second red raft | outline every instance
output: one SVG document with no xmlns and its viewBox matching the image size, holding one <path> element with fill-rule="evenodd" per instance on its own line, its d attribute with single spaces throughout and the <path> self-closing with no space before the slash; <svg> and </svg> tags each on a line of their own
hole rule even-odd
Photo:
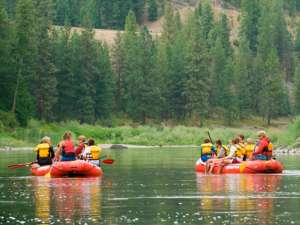
<svg viewBox="0 0 300 225">
<path fill-rule="evenodd" d="M 91 177 L 95 177 L 102 176 L 103 172 L 101 168 L 92 164 L 86 161 L 80 160 L 76 160 L 74 161 L 62 161 L 53 163 L 51 166 L 40 166 L 37 164 L 33 164 L 30 170 L 33 175 L 38 176 L 42 176 L 49 175 L 52 177 L 63 177 L 74 176 Z"/>
<path fill-rule="evenodd" d="M 283 169 L 283 168 L 282 164 L 278 161 L 273 159 L 267 161 L 259 160 L 249 161 L 245 161 L 241 163 L 233 164 L 225 165 L 221 172 L 223 174 L 228 174 L 249 173 L 282 173 Z M 204 173 L 205 171 L 205 163 L 198 161 L 196 164 L 195 169 L 197 172 L 201 172 Z M 213 169 L 213 173 L 217 173 L 219 168 L 218 169 L 218 165 L 215 165 Z"/>
</svg>

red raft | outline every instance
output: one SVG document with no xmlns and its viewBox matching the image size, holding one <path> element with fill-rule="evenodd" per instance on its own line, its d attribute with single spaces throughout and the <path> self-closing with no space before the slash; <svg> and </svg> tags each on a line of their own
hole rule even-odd
<svg viewBox="0 0 300 225">
<path fill-rule="evenodd" d="M 221 172 L 223 174 L 229 174 L 250 173 L 282 173 L 283 169 L 283 168 L 282 164 L 278 161 L 273 159 L 267 161 L 259 160 L 249 161 L 245 161 L 241 163 L 231 164 L 224 166 Z M 201 172 L 204 173 L 205 171 L 205 163 L 199 160 L 196 164 L 195 169 L 197 172 Z M 217 173 L 219 168 L 218 169 L 218 165 L 215 165 L 213 169 L 213 173 Z"/>
<path fill-rule="evenodd" d="M 86 177 L 95 177 L 102 176 L 103 172 L 101 168 L 92 164 L 92 163 L 85 161 L 81 160 L 78 160 L 74 161 L 62 161 L 53 163 L 51 166 L 40 166 L 37 164 L 33 164 L 30 169 L 32 174 L 36 176 L 43 176 L 48 175 L 52 177 L 75 177 L 79 176 Z"/>
</svg>

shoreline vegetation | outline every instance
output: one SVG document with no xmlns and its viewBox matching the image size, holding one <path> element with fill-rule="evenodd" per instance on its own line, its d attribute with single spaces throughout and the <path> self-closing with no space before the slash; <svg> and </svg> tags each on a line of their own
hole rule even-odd
<svg viewBox="0 0 300 225">
<path fill-rule="evenodd" d="M 258 130 L 265 130 L 277 149 L 283 152 L 290 151 L 296 151 L 300 146 L 300 117 L 296 117 L 291 123 L 288 118 L 274 121 L 273 126 L 265 127 L 262 122 L 256 120 L 240 122 L 233 127 L 225 127 L 215 121 L 211 121 L 204 127 L 196 127 L 189 124 L 184 125 L 164 124 L 140 125 L 132 123 L 125 123 L 121 126 L 110 127 L 106 127 L 99 125 L 95 125 L 81 124 L 75 121 L 55 123 L 47 123 L 42 121 L 30 120 L 28 126 L 25 128 L 20 127 L 12 129 L 4 128 L 0 129 L 0 150 L 9 150 L 26 148 L 35 146 L 43 136 L 49 136 L 54 146 L 59 142 L 64 131 L 69 130 L 73 133 L 75 139 L 82 134 L 86 136 L 95 138 L 97 144 L 101 144 L 103 148 L 110 148 L 113 144 L 116 148 L 124 146 L 128 148 L 163 147 L 196 147 L 200 145 L 207 136 L 209 131 L 213 140 L 220 139 L 226 143 L 233 137 L 239 134 L 243 134 L 247 137 L 251 137 L 256 139 L 256 134 Z"/>
</svg>

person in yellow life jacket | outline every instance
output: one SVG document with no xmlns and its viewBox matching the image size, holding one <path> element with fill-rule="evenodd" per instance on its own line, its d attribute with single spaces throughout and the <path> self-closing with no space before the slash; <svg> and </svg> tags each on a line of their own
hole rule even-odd
<svg viewBox="0 0 300 225">
<path fill-rule="evenodd" d="M 255 143 L 254 145 L 253 139 L 249 138 L 248 137 L 245 147 L 245 151 L 244 160 L 248 160 L 252 158 L 253 152 L 255 148 Z"/>
<path fill-rule="evenodd" d="M 201 144 L 200 149 L 200 155 L 202 162 L 206 162 L 209 159 L 213 157 L 216 153 L 216 149 L 210 141 L 209 139 L 205 139 L 203 144 Z"/>
<path fill-rule="evenodd" d="M 240 151 L 241 155 L 242 153 L 241 158 L 242 156 L 244 161 L 245 159 L 246 152 L 245 148 L 246 144 L 245 142 L 245 138 L 243 134 L 239 134 L 237 138 L 239 139 L 239 141 L 238 146 L 237 146 Z"/>
<path fill-rule="evenodd" d="M 51 139 L 48 137 L 46 136 L 42 138 L 41 143 L 36 146 L 35 150 L 37 155 L 36 156 L 37 161 L 40 166 L 46 165 L 50 165 L 52 164 L 52 160 L 54 157 L 55 156 L 53 148 L 51 145 Z"/>
<path fill-rule="evenodd" d="M 94 139 L 90 138 L 88 141 L 88 145 L 84 150 L 82 154 L 84 160 L 86 160 L 97 166 L 100 166 L 100 160 L 101 148 L 95 144 L 95 143 Z"/>
</svg>

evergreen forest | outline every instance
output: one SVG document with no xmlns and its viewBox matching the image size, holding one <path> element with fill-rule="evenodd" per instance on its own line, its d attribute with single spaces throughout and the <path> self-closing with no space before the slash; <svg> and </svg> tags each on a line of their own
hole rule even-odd
<svg viewBox="0 0 300 225">
<path fill-rule="evenodd" d="M 75 120 L 81 123 L 93 124 L 97 123 L 109 125 L 113 117 L 128 119 L 141 124 L 171 120 L 180 122 L 186 120 L 196 121 L 197 126 L 204 126 L 206 119 L 222 120 L 224 124 L 230 125 L 236 121 L 253 117 L 260 117 L 269 125 L 274 118 L 298 114 L 300 110 L 300 25 L 294 24 L 299 29 L 291 29 L 286 18 L 297 18 L 300 7 L 300 1 L 296 0 L 285 1 L 281 0 L 234 0 L 222 1 L 223 6 L 233 8 L 240 13 L 238 34 L 234 36 L 226 13 L 216 15 L 209 0 L 201 0 L 195 9 L 191 11 L 187 19 L 183 20 L 171 1 L 141 0 L 0 0 L 0 127 L 26 126 L 31 118 L 51 122 Z M 112 47 L 94 39 L 94 28 L 120 29 Z M 157 36 L 153 36 L 149 30 L 143 25 L 143 21 L 154 21 L 163 16 L 163 31 Z M 83 28 L 82 32 L 71 32 L 71 26 L 79 26 Z"/>
</svg>

